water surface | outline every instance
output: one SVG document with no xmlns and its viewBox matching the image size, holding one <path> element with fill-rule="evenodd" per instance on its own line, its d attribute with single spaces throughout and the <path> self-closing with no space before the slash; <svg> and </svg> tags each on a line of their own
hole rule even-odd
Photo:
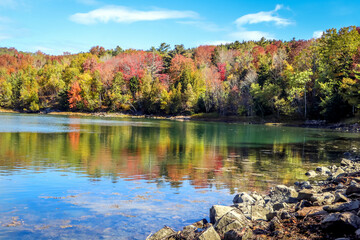
<svg viewBox="0 0 360 240">
<path fill-rule="evenodd" d="M 214 204 L 223 204 L 230 205 L 236 191 L 255 191 L 263 192 L 275 184 L 290 184 L 299 179 L 305 179 L 304 174 L 307 170 L 321 164 L 328 165 L 338 163 L 343 153 L 350 150 L 357 151 L 360 145 L 359 135 L 312 129 L 204 122 L 184 122 L 160 120 L 38 115 L 10 114 L 0 114 L 0 239 L 142 239 L 167 224 L 177 230 L 186 225 L 208 216 L 209 207 Z"/>
</svg>

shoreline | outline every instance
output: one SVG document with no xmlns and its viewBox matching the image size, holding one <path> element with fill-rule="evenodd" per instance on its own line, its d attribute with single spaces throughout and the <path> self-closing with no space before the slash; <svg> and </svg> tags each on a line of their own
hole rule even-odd
<svg viewBox="0 0 360 240">
<path fill-rule="evenodd" d="M 360 133 L 360 119 L 347 119 L 341 122 L 335 123 L 328 123 L 324 120 L 290 120 L 288 121 L 271 118 L 249 117 L 227 116 L 214 116 L 214 114 L 195 114 L 187 116 L 185 115 L 163 115 L 131 114 L 116 112 L 117 113 L 101 112 L 87 113 L 85 112 L 53 111 L 34 113 L 29 113 L 23 112 L 0 108 L 0 113 L 23 113 L 27 114 L 48 115 L 80 116 L 91 117 L 105 117 L 122 118 L 145 119 L 159 119 L 164 120 L 187 121 L 219 122 L 231 123 L 256 124 L 270 126 L 300 127 L 306 128 L 325 129 L 346 132 Z"/>
<path fill-rule="evenodd" d="M 273 239 L 356 239 L 360 239 L 360 156 L 352 156 L 346 153 L 339 166 L 318 167 L 306 173 L 310 180 L 301 182 L 295 182 L 293 186 L 278 185 L 270 189 L 268 194 L 260 194 L 256 192 L 241 192 L 235 195 L 232 206 L 213 205 L 210 210 L 209 218 L 210 222 L 204 219 L 183 228 L 183 230 L 177 232 L 166 226 L 147 238 L 147 240 L 175 240 L 179 239 L 190 240 L 210 240 Z"/>
</svg>

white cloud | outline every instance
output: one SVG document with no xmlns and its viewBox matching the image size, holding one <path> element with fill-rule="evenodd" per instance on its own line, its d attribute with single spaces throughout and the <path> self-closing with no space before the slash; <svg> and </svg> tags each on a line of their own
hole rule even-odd
<svg viewBox="0 0 360 240">
<path fill-rule="evenodd" d="M 276 12 L 284 8 L 283 7 L 282 5 L 276 5 L 275 9 L 272 11 L 262 11 L 257 13 L 249 14 L 243 16 L 237 19 L 235 22 L 238 26 L 239 27 L 241 27 L 248 24 L 255 24 L 265 22 L 273 22 L 276 24 L 274 25 L 283 26 L 287 26 L 293 23 L 288 19 L 279 17 Z"/>
<path fill-rule="evenodd" d="M 249 31 L 243 30 L 245 31 L 240 31 L 231 33 L 229 36 L 234 39 L 239 40 L 248 41 L 252 40 L 257 41 L 261 39 L 263 37 L 267 39 L 272 39 L 274 38 L 272 34 L 266 32 L 258 31 Z"/>
<path fill-rule="evenodd" d="M 77 13 L 71 16 L 70 15 L 70 20 L 80 24 L 94 24 L 99 22 L 102 23 L 114 22 L 121 23 L 129 23 L 141 21 L 151 21 L 168 19 L 197 18 L 198 14 L 194 12 L 190 11 L 161 10 L 147 11 L 141 11 L 121 6 L 108 6 L 91 11 L 87 13 Z"/>
<path fill-rule="evenodd" d="M 313 38 L 319 38 L 323 35 L 323 31 L 321 30 L 317 31 L 316 30 L 313 34 Z"/>
</svg>

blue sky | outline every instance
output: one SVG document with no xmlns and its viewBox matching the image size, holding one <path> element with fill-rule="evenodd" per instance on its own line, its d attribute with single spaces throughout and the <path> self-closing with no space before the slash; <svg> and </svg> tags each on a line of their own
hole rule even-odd
<svg viewBox="0 0 360 240">
<path fill-rule="evenodd" d="M 0 0 L 0 47 L 14 47 L 20 50 L 33 52 L 39 50 L 49 54 L 62 54 L 65 50 L 74 53 L 87 51 L 93 46 L 100 45 L 107 49 L 114 48 L 118 45 L 123 48 L 148 49 L 152 46 L 158 47 L 163 41 L 173 46 L 177 44 L 183 44 L 187 47 L 195 47 L 199 45 L 224 43 L 239 40 L 258 40 L 263 36 L 270 39 L 290 40 L 294 37 L 298 39 L 308 39 L 318 36 L 323 31 L 330 28 L 339 28 L 352 25 L 360 25 L 360 5 L 359 0 L 342 1 L 260 1 L 226 0 L 218 1 L 210 0 L 204 1 L 190 0 L 164 1 L 134 0 L 130 1 L 116 0 Z"/>
</svg>

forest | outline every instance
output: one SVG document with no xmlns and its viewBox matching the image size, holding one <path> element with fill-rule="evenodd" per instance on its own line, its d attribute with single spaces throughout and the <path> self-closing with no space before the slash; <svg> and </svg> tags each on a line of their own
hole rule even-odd
<svg viewBox="0 0 360 240">
<path fill-rule="evenodd" d="M 182 45 L 175 45 L 173 49 L 165 43 L 147 50 L 123 49 L 118 46 L 114 49 L 107 50 L 99 46 L 92 47 L 89 52 L 74 54 L 66 52 L 59 56 L 48 55 L 39 51 L 35 53 L 22 52 L 12 48 L 0 48 L 0 107 L 25 112 L 54 111 L 99 112 L 120 112 L 134 114 L 175 115 L 189 115 L 199 113 L 216 113 L 222 116 L 257 116 L 263 118 L 269 116 L 290 119 L 323 119 L 336 122 L 342 118 L 358 116 L 360 107 L 360 27 L 351 26 L 338 29 L 327 29 L 321 37 L 316 39 L 283 41 L 262 39 L 258 41 L 237 42 L 216 46 L 205 45 L 194 48 L 187 49 Z"/>
</svg>

